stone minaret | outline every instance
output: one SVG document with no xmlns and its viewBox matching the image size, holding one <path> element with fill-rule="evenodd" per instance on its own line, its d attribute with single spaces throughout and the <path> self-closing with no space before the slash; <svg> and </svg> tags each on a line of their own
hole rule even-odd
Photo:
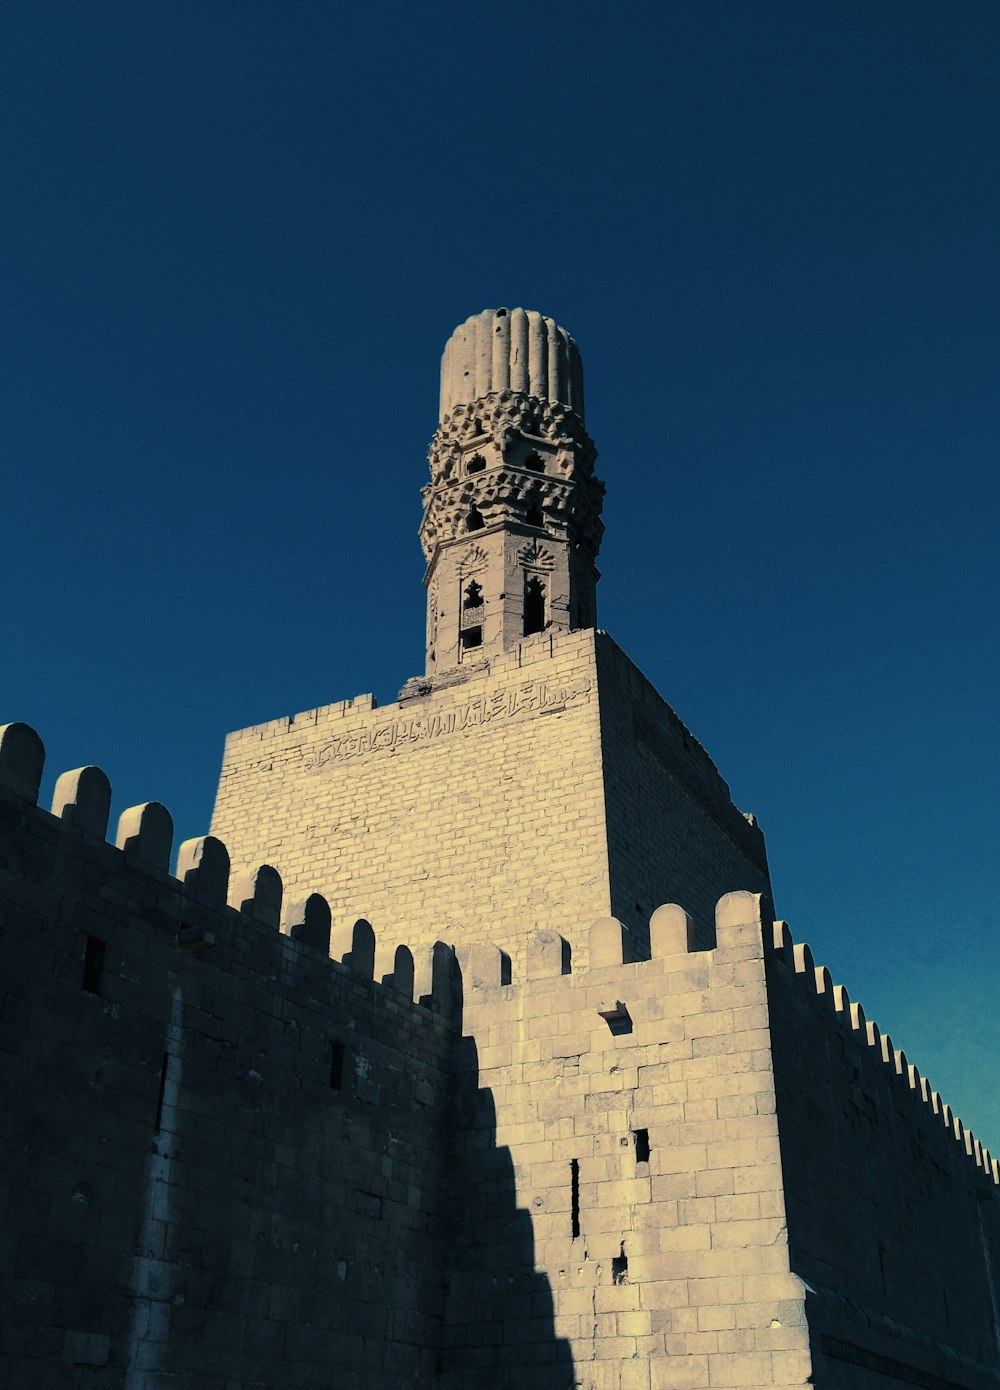
<svg viewBox="0 0 1000 1390">
<path fill-rule="evenodd" d="M 424 516 L 419 533 L 427 561 L 427 686 L 448 684 L 534 634 L 565 632 L 596 625 L 596 562 L 603 530 L 600 518 L 604 488 L 593 472 L 596 451 L 584 427 L 582 361 L 576 344 L 564 329 L 535 311 L 499 309 L 475 314 L 455 330 L 444 349 L 441 372 L 440 424 L 428 452 L 432 482 L 423 490 Z"/>
</svg>

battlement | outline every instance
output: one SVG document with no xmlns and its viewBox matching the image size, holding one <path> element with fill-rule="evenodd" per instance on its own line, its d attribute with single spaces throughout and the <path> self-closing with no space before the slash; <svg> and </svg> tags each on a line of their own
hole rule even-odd
<svg viewBox="0 0 1000 1390">
<path fill-rule="evenodd" d="M 271 863 L 232 865 L 224 840 L 209 834 L 174 846 L 171 814 L 155 801 L 124 810 L 107 844 L 111 786 L 99 767 L 76 768 L 57 778 L 50 812 L 36 806 L 45 754 L 35 731 L 19 723 L 0 728 L 1 948 L 11 988 L 0 1033 L 15 1078 L 2 1116 L 13 1137 L 11 1181 L 29 1196 L 18 1216 L 18 1271 L 65 1269 L 67 1307 L 82 1276 L 66 1255 L 50 1256 L 37 1216 L 87 1259 L 108 1306 L 133 1310 L 45 1334 L 88 1364 L 147 1364 L 176 1372 L 206 1344 L 162 1335 L 183 1305 L 212 1317 L 219 1268 L 242 1319 L 298 1358 L 247 1354 L 256 1374 L 305 1390 L 318 1357 L 369 1371 L 368 1385 L 417 1361 L 451 1390 L 478 1371 L 571 1356 L 579 1366 L 680 1356 L 706 1383 L 804 1387 L 823 1364 L 900 1365 L 899 1341 L 926 1384 L 989 1386 L 984 1282 L 969 1277 L 961 1309 L 940 1304 L 979 1240 L 994 1242 L 998 1164 L 917 1070 L 775 917 L 767 894 L 740 890 L 719 898 L 709 929 L 676 902 L 659 905 L 637 928 L 610 914 L 588 920 L 569 904 L 560 930 L 527 926 L 516 953 L 489 941 L 489 923 L 474 914 L 414 948 L 396 944 L 387 915 L 377 936 L 369 917 L 333 912 L 327 894 L 287 888 Z M 48 1116 L 41 1168 L 34 1173 L 37 1114 Z M 91 1192 L 103 1225 L 79 1225 Z M 887 1255 L 879 1223 L 890 1220 L 898 1239 Z"/>
<path fill-rule="evenodd" d="M 788 981 L 793 981 L 810 1008 L 818 1012 L 856 1050 L 857 1064 L 882 1070 L 913 1108 L 913 1118 L 926 1120 L 948 1141 L 952 1141 L 994 1185 L 1000 1185 L 1000 1164 L 956 1115 L 917 1067 L 909 1062 L 905 1051 L 896 1048 L 890 1035 L 882 1032 L 875 1021 L 867 1019 L 863 1005 L 851 999 L 845 986 L 833 983 L 830 971 L 824 966 L 816 965 L 809 944 L 794 941 L 787 923 L 775 920 L 770 934 L 764 933 L 764 948 Z"/>
<path fill-rule="evenodd" d="M 587 930 L 586 970 L 574 972 L 571 940 L 548 929 L 529 934 L 521 975 L 516 975 L 510 954 L 500 947 L 477 939 L 453 945 L 441 941 L 415 951 L 404 945 L 396 946 L 391 970 L 375 981 L 376 934 L 366 918 L 334 923 L 327 898 L 315 891 L 286 899 L 280 873 L 267 863 L 233 872 L 224 841 L 210 835 L 187 840 L 178 847 L 172 876 L 173 821 L 166 807 L 151 801 L 121 812 L 113 847 L 131 869 L 173 880 L 186 899 L 204 908 L 226 910 L 328 957 L 331 965 L 446 1015 L 465 999 L 482 992 L 513 1001 L 520 989 L 543 984 L 555 1012 L 562 1008 L 552 989 L 597 988 L 600 1015 L 613 1030 L 631 1031 L 626 1001 L 610 997 L 650 970 L 670 976 L 709 958 L 769 958 L 822 1016 L 856 1046 L 862 1059 L 884 1068 L 915 1107 L 920 1107 L 994 1185 L 1000 1185 L 1000 1163 L 964 1124 L 921 1072 L 823 967 L 815 965 L 809 945 L 794 941 L 786 923 L 769 919 L 764 897 L 743 892 L 728 893 L 717 904 L 712 944 L 701 942 L 692 917 L 678 904 L 663 904 L 650 915 L 647 944 L 615 917 L 598 918 Z M 50 815 L 76 838 L 103 842 L 108 831 L 111 785 L 101 768 L 89 766 L 65 772 L 56 780 Z M 15 723 L 0 727 L 0 789 L 35 804 L 46 758 L 42 741 L 29 725 Z M 207 941 L 206 927 L 178 926 L 178 945 L 192 947 Z M 371 710 L 371 696 L 327 707 L 328 711 Z M 259 728 L 278 728 L 283 720 Z"/>
<path fill-rule="evenodd" d="M 210 913 L 218 913 L 217 929 L 236 926 L 264 928 L 327 959 L 331 968 L 391 990 L 394 999 L 418 1003 L 448 1018 L 461 998 L 454 987 L 453 953 L 440 942 L 415 953 L 406 946 L 396 947 L 392 971 L 375 982 L 375 934 L 365 919 L 334 924 L 325 896 L 312 892 L 286 899 L 280 873 L 267 863 L 232 873 L 228 850 L 222 841 L 210 835 L 188 839 L 178 846 L 172 875 L 170 871 L 174 832 L 172 816 L 160 802 L 148 802 L 122 811 L 112 846 L 106 842 L 112 787 L 102 768 L 86 765 L 58 776 L 48 817 L 36 804 L 45 762 L 44 745 L 35 730 L 22 722 L 0 726 L 0 792 L 39 811 L 49 830 L 57 827 L 66 833 L 72 846 L 111 853 L 121 869 L 150 876 L 159 888 L 176 889 L 177 902 L 172 923 L 178 948 L 199 949 L 216 945 Z"/>
<path fill-rule="evenodd" d="M 793 940 L 786 922 L 770 918 L 766 897 L 739 891 L 725 895 L 717 904 L 714 941 L 709 947 L 700 946 L 692 917 L 678 904 L 665 904 L 656 909 L 649 922 L 649 954 L 640 958 L 634 936 L 617 918 L 601 918 L 589 928 L 588 969 L 574 975 L 570 942 L 555 932 L 539 932 L 529 940 L 523 978 L 513 976 L 509 956 L 495 945 L 479 943 L 458 949 L 467 1004 L 480 992 L 513 1002 L 520 988 L 544 987 L 547 1007 L 558 1013 L 567 1007 L 554 991 L 586 990 L 586 1004 L 598 1003 L 597 1012 L 613 1030 L 631 1034 L 633 1022 L 627 1004 L 630 985 L 642 983 L 644 974 L 663 976 L 663 995 L 677 993 L 676 975 L 682 988 L 694 977 L 702 988 L 707 975 L 689 973 L 703 964 L 758 959 L 774 965 L 825 1022 L 857 1050 L 858 1063 L 883 1069 L 913 1107 L 912 1119 L 928 1118 L 944 1139 L 953 1141 L 994 1186 L 1000 1186 L 1000 1165 L 914 1065 L 874 1020 L 868 1020 L 860 1003 L 852 1002 L 844 985 L 834 984 L 828 968 L 815 965 L 809 945 Z"/>
</svg>

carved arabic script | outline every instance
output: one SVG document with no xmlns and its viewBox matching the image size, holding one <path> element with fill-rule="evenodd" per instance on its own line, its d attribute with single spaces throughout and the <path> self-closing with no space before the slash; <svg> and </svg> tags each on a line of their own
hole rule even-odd
<svg viewBox="0 0 1000 1390">
<path fill-rule="evenodd" d="M 559 685 L 548 682 L 535 682 L 497 690 L 470 700 L 462 705 L 437 712 L 416 714 L 371 728 L 352 730 L 334 739 L 305 760 L 306 768 L 317 769 L 328 763 L 392 750 L 401 746 L 425 742 L 504 719 L 543 713 L 554 713 L 590 694 L 590 679 L 582 679 L 574 683 Z"/>
</svg>

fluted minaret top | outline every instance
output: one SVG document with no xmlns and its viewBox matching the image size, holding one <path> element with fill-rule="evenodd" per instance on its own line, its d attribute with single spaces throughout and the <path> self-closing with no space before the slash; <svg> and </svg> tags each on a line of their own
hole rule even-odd
<svg viewBox="0 0 1000 1390">
<path fill-rule="evenodd" d="M 582 359 L 574 339 L 551 319 L 535 311 L 498 309 L 481 311 L 456 328 L 445 347 L 441 370 L 440 420 L 444 421 L 457 405 L 465 405 L 496 392 L 510 390 L 568 406 L 583 422 L 584 412 Z"/>
</svg>

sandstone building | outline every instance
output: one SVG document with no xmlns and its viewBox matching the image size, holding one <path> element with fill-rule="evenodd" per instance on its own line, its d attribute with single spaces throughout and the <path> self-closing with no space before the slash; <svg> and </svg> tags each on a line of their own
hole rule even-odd
<svg viewBox="0 0 1000 1390">
<path fill-rule="evenodd" d="M 109 782 L 97 767 L 61 776 L 50 813 L 36 807 L 44 754 L 37 734 L 18 723 L 0 732 L 0 1067 L 0 1390 L 73 1386 L 120 1390 L 373 1390 L 378 1387 L 628 1390 L 729 1386 L 965 1390 L 1000 1388 L 1000 1169 L 892 1042 L 772 914 L 764 841 L 702 748 L 595 620 L 603 490 L 584 420 L 582 359 L 569 334 L 535 312 L 494 310 L 471 317 L 448 340 L 421 535 L 427 561 L 427 666 L 387 709 L 365 696 L 235 733 L 227 741 L 211 835 L 182 844 L 171 875 L 171 817 L 157 802 L 126 811 L 108 845 Z"/>
</svg>

